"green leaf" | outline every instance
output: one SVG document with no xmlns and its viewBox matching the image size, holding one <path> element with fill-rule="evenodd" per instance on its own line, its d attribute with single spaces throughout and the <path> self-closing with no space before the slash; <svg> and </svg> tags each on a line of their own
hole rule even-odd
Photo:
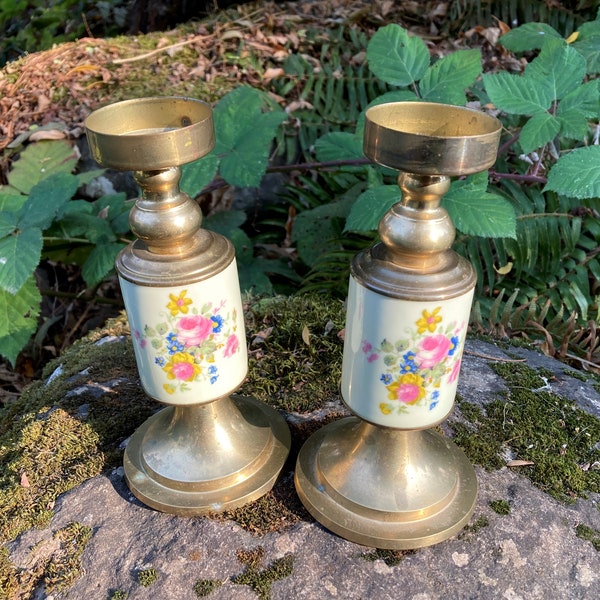
<svg viewBox="0 0 600 600">
<path fill-rule="evenodd" d="M 494 105 L 499 109 L 509 114 L 516 114 L 531 115 L 548 109 L 553 101 L 553 89 L 550 82 L 544 79 L 539 80 L 502 71 L 498 73 L 483 75 L 486 92 Z"/>
<path fill-rule="evenodd" d="M 0 186 L 0 211 L 14 212 L 18 212 L 27 199 L 27 195 L 11 193 L 10 191 L 6 192 L 1 189 L 5 186 Z"/>
<path fill-rule="evenodd" d="M 86 171 L 79 173 L 75 175 L 79 183 L 79 186 L 89 184 L 93 180 L 103 175 L 107 171 L 104 169 L 94 169 L 92 170 Z"/>
<path fill-rule="evenodd" d="M 451 188 L 442 201 L 457 229 L 466 234 L 484 237 L 499 238 L 516 238 L 516 217 L 514 209 L 509 201 L 499 195 L 487 192 L 487 171 L 470 176 L 463 180 L 457 180 L 452 183 Z"/>
<path fill-rule="evenodd" d="M 502 46 L 511 51 L 516 52 L 522 52 L 541 48 L 548 38 L 562 39 L 561 35 L 549 25 L 544 23 L 527 23 L 511 30 L 502 36 L 499 41 Z"/>
<path fill-rule="evenodd" d="M 326 162 L 340 160 L 356 161 L 357 160 L 364 161 L 364 156 L 362 146 L 362 140 L 358 138 L 353 134 L 346 132 L 333 132 L 324 135 L 315 142 L 315 152 L 317 160 L 321 162 Z M 363 171 L 368 164 L 366 161 L 364 165 L 349 166 L 340 167 L 340 170 L 347 171 Z"/>
<path fill-rule="evenodd" d="M 116 256 L 125 246 L 125 244 L 117 243 L 103 243 L 95 246 L 82 266 L 82 275 L 88 287 L 92 287 L 101 282 L 113 270 Z"/>
<path fill-rule="evenodd" d="M 221 158 L 220 167 L 220 174 L 229 184 L 240 187 L 257 187 L 265 173 L 271 148 L 278 128 L 287 117 L 286 113 L 278 107 L 274 111 L 267 94 L 249 87 L 239 87 L 226 95 L 217 104 L 214 111 L 215 132 L 217 141 L 214 151 Z M 271 108 L 271 112 L 264 112 L 265 108 Z"/>
<path fill-rule="evenodd" d="M 19 228 L 24 229 L 31 227 L 37 227 L 43 230 L 49 227 L 60 209 L 72 198 L 78 187 L 78 180 L 73 174 L 59 172 L 50 176 L 32 187 L 28 198 L 20 211 L 19 220 Z"/>
<path fill-rule="evenodd" d="M 383 185 L 368 189 L 359 195 L 351 209 L 345 224 L 344 231 L 368 231 L 377 230 L 381 218 L 390 207 L 399 202 L 401 198 L 401 194 L 397 185 Z"/>
<path fill-rule="evenodd" d="M 216 175 L 219 165 L 220 159 L 213 150 L 209 154 L 196 161 L 182 166 L 182 176 L 179 184 L 181 191 L 187 194 L 192 198 L 198 196 L 202 191 L 206 187 L 212 182 Z"/>
<path fill-rule="evenodd" d="M 439 60 L 429 68 L 419 83 L 419 89 L 423 100 L 459 105 L 464 105 L 466 101 L 465 90 L 470 87 L 482 71 L 481 54 L 480 50 L 463 50 L 454 52 Z"/>
<path fill-rule="evenodd" d="M 588 131 L 588 119 L 583 112 L 576 109 L 571 109 L 562 113 L 557 119 L 560 124 L 560 133 L 562 137 L 577 140 L 583 140 Z"/>
<path fill-rule="evenodd" d="M 37 328 L 37 320 L 40 310 L 41 296 L 37 287 L 34 277 L 30 277 L 16 294 L 12 294 L 0 288 L 0 353 L 12 363 L 13 367 L 19 353 Z"/>
<path fill-rule="evenodd" d="M 0 238 L 4 237 L 11 234 L 15 231 L 17 227 L 18 217 L 16 213 L 7 211 L 2 211 L 4 212 L 0 212 Z"/>
<path fill-rule="evenodd" d="M 204 219 L 203 223 L 203 227 L 207 229 L 225 236 L 229 237 L 231 231 L 240 227 L 246 220 L 246 215 L 244 211 L 240 210 L 228 210 L 230 211 L 217 212 Z"/>
<path fill-rule="evenodd" d="M 519 139 L 523 152 L 527 154 L 543 146 L 554 138 L 558 133 L 561 126 L 559 120 L 548 112 L 540 112 L 531 117 L 523 127 Z"/>
<path fill-rule="evenodd" d="M 340 245 L 338 239 L 342 231 L 343 226 L 358 192 L 358 188 L 354 188 L 338 201 L 322 205 L 315 208 L 301 212 L 295 218 L 291 239 L 296 245 L 300 257 L 307 265 L 312 266 L 322 254 L 339 249 Z"/>
<path fill-rule="evenodd" d="M 8 181 L 10 185 L 23 193 L 28 194 L 37 183 L 56 173 L 71 173 L 78 160 L 78 154 L 71 144 L 65 140 L 55 140 L 51 141 L 42 141 L 29 145 L 21 154 L 20 158 L 14 164 L 8 175 Z"/>
<path fill-rule="evenodd" d="M 586 61 L 586 69 L 588 74 L 596 74 L 600 73 L 600 19 L 582 24 L 578 31 L 579 37 L 572 45 L 579 53 L 583 55 Z"/>
<path fill-rule="evenodd" d="M 579 148 L 561 156 L 549 173 L 547 183 L 543 191 L 554 191 L 562 195 L 579 199 L 600 197 L 600 146 L 590 146 L 583 148 Z"/>
<path fill-rule="evenodd" d="M 423 77 L 430 63 L 430 56 L 426 44 L 418 37 L 409 36 L 408 32 L 397 24 L 390 24 L 377 30 L 369 42 L 367 50 L 367 60 L 371 71 L 380 79 L 388 84 L 400 86 L 407 86 Z"/>
<path fill-rule="evenodd" d="M 40 262 L 41 252 L 43 243 L 41 229 L 31 228 L 0 239 L 0 288 L 12 294 L 16 294 L 32 274 Z"/>
<path fill-rule="evenodd" d="M 524 77 L 531 78 L 531 82 L 545 80 L 551 87 L 552 100 L 560 99 L 582 83 L 586 70 L 585 58 L 572 47 L 561 40 L 552 39 L 545 43 L 539 55 L 526 67 Z"/>
<path fill-rule="evenodd" d="M 576 86 L 574 90 L 564 96 L 558 105 L 557 116 L 565 117 L 565 114 L 572 110 L 576 110 L 584 116 L 590 118 L 598 116 L 600 109 L 600 80 L 593 80 L 587 82 L 580 86 Z"/>
</svg>

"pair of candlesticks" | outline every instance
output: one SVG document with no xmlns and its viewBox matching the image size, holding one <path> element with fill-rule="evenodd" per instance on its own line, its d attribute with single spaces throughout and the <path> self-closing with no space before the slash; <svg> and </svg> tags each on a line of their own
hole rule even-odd
<svg viewBox="0 0 600 600">
<path fill-rule="evenodd" d="M 495 162 L 501 126 L 497 119 L 475 110 L 432 103 L 403 102 L 378 105 L 366 110 L 364 154 L 378 164 L 400 171 L 401 200 L 386 213 L 379 225 L 380 242 L 355 257 L 351 267 L 340 395 L 353 415 L 325 426 L 306 440 L 297 457 L 295 483 L 299 498 L 316 520 L 335 533 L 357 543 L 387 549 L 419 548 L 445 540 L 467 524 L 476 504 L 477 482 L 473 467 L 456 444 L 431 429 L 446 419 L 453 407 L 475 281 L 473 266 L 450 249 L 456 232 L 440 200 L 449 187 L 450 177 L 483 171 Z M 201 228 L 202 214 L 197 204 L 179 190 L 180 166 L 208 154 L 215 144 L 210 106 L 192 98 L 160 97 L 119 102 L 94 111 L 85 122 L 93 158 L 104 167 L 133 171 L 142 192 L 130 214 L 131 228 L 137 239 L 119 254 L 116 264 L 142 385 L 148 395 L 167 406 L 142 424 L 129 440 L 124 457 L 125 478 L 133 494 L 151 508 L 182 515 L 200 515 L 232 509 L 257 499 L 271 489 L 288 456 L 291 443 L 287 423 L 275 409 L 253 398 L 232 395 L 247 375 L 247 357 L 243 314 L 233 246 L 226 238 Z"/>
</svg>

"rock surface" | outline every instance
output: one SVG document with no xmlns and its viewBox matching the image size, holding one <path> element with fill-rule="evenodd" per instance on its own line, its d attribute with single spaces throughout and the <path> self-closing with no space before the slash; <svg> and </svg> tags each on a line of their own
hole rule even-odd
<svg viewBox="0 0 600 600">
<path fill-rule="evenodd" d="M 129 494 L 121 467 L 89 480 L 57 499 L 55 514 L 48 528 L 28 530 L 9 545 L 11 561 L 26 569 L 33 550 L 51 542 L 54 532 L 74 521 L 91 527 L 93 534 L 83 553 L 83 574 L 66 590 L 52 596 L 39 589 L 35 598 L 106 599 L 110 598 L 194 600 L 202 595 L 215 600 L 266 598 L 281 599 L 397 599 L 427 600 L 441 598 L 466 599 L 596 599 L 600 597 L 600 554 L 592 542 L 577 536 L 577 526 L 583 524 L 598 534 L 600 527 L 600 495 L 592 494 L 571 504 L 560 503 L 532 484 L 525 476 L 507 467 L 492 471 L 476 467 L 480 489 L 476 509 L 469 526 L 456 537 L 427 548 L 402 553 L 380 552 L 352 543 L 334 535 L 307 517 L 278 532 L 255 536 L 233 521 L 176 517 L 148 509 Z M 528 367 L 548 369 L 555 374 L 551 380 L 540 378 L 540 387 L 576 401 L 586 411 L 600 418 L 600 394 L 595 385 L 569 375 L 569 368 L 532 350 L 511 347 L 509 352 L 491 343 L 472 340 L 467 342 L 458 393 L 467 402 L 484 405 L 507 389 L 504 381 L 489 368 L 492 362 L 524 359 Z M 155 568 L 157 579 L 145 588 L 140 582 L 139 573 Z M 509 507 L 508 514 L 500 514 L 489 505 L 501 500 Z M 292 471 L 287 469 L 278 485 L 292 487 Z M 258 558 L 251 566 L 243 557 L 259 547 Z M 210 581 L 215 589 L 199 587 L 199 580 Z M 286 556 L 288 570 L 276 570 Z M 239 579 L 248 570 L 252 576 Z"/>
</svg>

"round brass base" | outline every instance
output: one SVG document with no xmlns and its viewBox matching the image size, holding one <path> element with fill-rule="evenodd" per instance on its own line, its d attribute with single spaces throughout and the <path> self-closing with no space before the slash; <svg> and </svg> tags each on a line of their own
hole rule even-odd
<svg viewBox="0 0 600 600">
<path fill-rule="evenodd" d="M 355 417 L 350 417 L 329 424 L 311 436 L 299 452 L 295 476 L 296 489 L 304 505 L 317 521 L 341 537 L 360 544 L 385 549 L 414 549 L 438 543 L 452 536 L 467 524 L 473 512 L 477 496 L 477 481 L 474 469 L 464 454 L 453 442 L 430 430 L 408 431 L 376 427 Z"/>
<path fill-rule="evenodd" d="M 145 421 L 134 433 L 125 450 L 124 465 L 126 482 L 135 496 L 145 504 L 160 511 L 187 516 L 200 515 L 232 509 L 253 501 L 270 490 L 283 466 L 289 452 L 291 442 L 289 429 L 283 417 L 274 409 L 255 399 L 246 397 L 227 397 L 211 403 L 193 406 L 178 406 L 165 408 Z"/>
</svg>

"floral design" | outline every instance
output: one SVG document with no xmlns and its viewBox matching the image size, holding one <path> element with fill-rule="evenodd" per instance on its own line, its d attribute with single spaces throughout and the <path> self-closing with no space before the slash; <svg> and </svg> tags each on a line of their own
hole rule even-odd
<svg viewBox="0 0 600 600">
<path fill-rule="evenodd" d="M 135 330 L 133 337 L 140 348 L 147 348 L 149 344 L 155 352 L 154 364 L 163 371 L 167 381 L 163 386 L 170 395 L 178 391 L 188 391 L 190 382 L 206 381 L 215 385 L 220 375 L 215 360 L 215 354 L 221 350 L 223 358 L 232 358 L 240 349 L 237 328 L 237 310 L 227 311 L 225 300 L 215 307 L 211 301 L 197 308 L 192 298 L 187 297 L 187 290 L 183 290 L 176 294 L 169 294 L 169 301 L 165 304 L 166 310 L 159 313 L 161 321 L 153 326 L 145 325 L 143 332 Z"/>
<path fill-rule="evenodd" d="M 368 363 L 379 364 L 381 356 L 385 369 L 378 380 L 387 388 L 388 402 L 381 402 L 378 407 L 385 416 L 394 413 L 407 413 L 410 406 L 426 406 L 432 411 L 439 403 L 442 380 L 446 378 L 445 383 L 452 383 L 457 380 L 460 368 L 461 358 L 460 348 L 466 327 L 465 322 L 459 325 L 455 322 L 443 325 L 442 306 L 438 306 L 431 311 L 424 309 L 415 323 L 416 329 L 407 331 L 407 337 L 393 343 L 385 338 L 376 348 L 365 339 L 362 344 L 362 351 Z"/>
</svg>

